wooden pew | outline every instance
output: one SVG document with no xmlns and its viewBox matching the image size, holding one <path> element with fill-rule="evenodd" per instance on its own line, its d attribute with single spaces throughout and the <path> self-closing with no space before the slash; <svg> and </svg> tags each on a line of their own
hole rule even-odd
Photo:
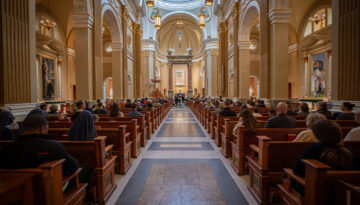
<svg viewBox="0 0 360 205">
<path fill-rule="evenodd" d="M 126 125 L 126 132 L 128 132 L 132 135 L 130 135 L 130 139 L 133 143 L 132 142 L 131 156 L 135 158 L 139 155 L 140 151 L 140 144 L 141 136 L 140 127 L 137 123 L 137 119 L 133 119 L 130 121 L 118 121 L 114 122 L 100 121 L 95 123 L 95 126 L 98 126 L 102 128 L 115 128 L 120 126 L 121 125 Z M 71 128 L 72 122 L 60 121 L 56 122 L 48 122 L 49 124 L 49 128 Z M 60 135 L 58 133 L 52 132 L 51 134 L 55 136 L 56 136 Z"/>
<path fill-rule="evenodd" d="M 243 127 L 238 127 L 238 135 L 233 135 L 234 140 L 232 142 L 232 166 L 239 175 L 243 175 L 247 173 L 247 163 L 246 156 L 250 154 L 251 150 L 250 148 L 250 144 L 254 144 L 257 145 L 258 141 L 257 137 L 254 135 L 253 136 L 249 134 L 247 129 Z M 286 141 L 289 134 L 297 134 L 306 129 L 307 128 L 256 128 L 256 135 L 259 136 L 266 136 L 274 140 L 282 141 Z"/>
<path fill-rule="evenodd" d="M 221 131 L 221 138 L 222 144 L 221 151 L 222 153 L 226 158 L 231 157 L 232 153 L 232 146 L 231 142 L 233 141 L 233 130 L 238 121 L 233 121 L 229 119 L 225 119 L 224 122 L 224 128 L 222 133 Z"/>
<path fill-rule="evenodd" d="M 273 199 L 276 199 L 279 194 L 277 184 L 281 183 L 281 178 L 284 173 L 283 168 L 292 167 L 294 163 L 311 143 L 312 142 L 297 142 L 279 141 L 275 141 L 268 137 L 262 136 L 257 136 L 259 146 L 251 145 L 252 153 L 247 159 L 249 163 L 249 171 L 250 181 L 248 188 L 251 194 L 252 194 L 259 204 L 270 204 L 274 203 Z M 360 149 L 360 142 L 346 142 L 346 144 L 356 149 Z"/>
<path fill-rule="evenodd" d="M 278 186 L 280 190 L 281 195 L 283 204 L 292 205 L 332 205 L 359 204 L 359 198 L 355 198 L 350 196 L 346 190 L 341 190 L 341 185 L 339 181 L 346 181 L 347 184 L 352 183 L 359 184 L 360 174 L 360 170 L 333 170 L 327 165 L 316 160 L 303 160 L 305 167 L 306 173 L 305 178 L 300 177 L 294 174 L 291 169 L 283 169 L 289 178 L 304 186 L 305 190 L 305 195 L 303 196 L 290 186 L 290 183 L 280 184 Z M 358 201 L 349 201 L 352 199 L 356 200 Z M 340 197 L 345 195 L 346 198 Z"/>
<path fill-rule="evenodd" d="M 113 145 L 112 152 L 113 155 L 117 156 L 116 161 L 116 173 L 122 174 L 126 174 L 126 173 L 131 166 L 131 162 L 130 162 L 132 143 L 134 143 L 130 140 L 131 134 L 126 131 L 126 125 L 121 125 L 116 128 L 102 128 L 97 130 L 98 135 L 103 136 L 107 136 L 105 141 L 107 145 Z M 69 128 L 49 128 L 48 133 L 51 135 L 52 139 L 61 140 L 67 140 L 66 136 Z"/>
<path fill-rule="evenodd" d="M 236 121 L 240 120 L 239 119 L 239 117 L 227 117 L 216 115 L 216 121 L 214 127 L 215 125 L 215 142 L 218 147 L 219 147 L 223 146 L 222 141 L 222 136 L 221 134 L 222 132 L 224 136 L 224 132 L 225 120 Z"/>
<path fill-rule="evenodd" d="M 78 178 L 81 169 L 78 169 L 75 173 L 70 176 L 63 178 L 62 173 L 62 165 L 65 161 L 65 159 L 58 160 L 41 164 L 37 168 L 12 170 L 8 170 L 0 169 L 0 204 L 13 204 L 60 205 L 81 205 L 85 203 L 86 188 L 87 184 L 79 183 Z M 63 185 L 69 182 L 75 178 L 75 186 L 65 194 L 63 192 Z M 10 140 L 6 143 L 12 142 Z"/>
<path fill-rule="evenodd" d="M 116 156 L 112 156 L 111 151 L 112 145 L 105 146 L 105 142 L 106 136 L 100 136 L 91 141 L 59 141 L 67 150 L 72 156 L 78 160 L 79 164 L 83 164 L 90 165 L 93 169 L 93 175 L 94 187 L 90 186 L 91 189 L 94 193 L 94 201 L 103 204 L 107 201 L 115 190 L 117 186 L 114 182 L 114 176 L 115 164 Z"/>
</svg>

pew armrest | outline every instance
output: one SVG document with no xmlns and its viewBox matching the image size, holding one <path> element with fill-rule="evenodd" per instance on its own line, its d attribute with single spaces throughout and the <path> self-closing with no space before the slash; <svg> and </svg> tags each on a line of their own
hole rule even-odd
<svg viewBox="0 0 360 205">
<path fill-rule="evenodd" d="M 257 136 L 258 139 L 264 141 L 269 141 L 272 139 L 266 136 Z"/>
<path fill-rule="evenodd" d="M 251 152 L 251 157 L 253 157 L 254 158 L 257 153 L 258 155 L 259 151 L 259 147 L 253 144 L 248 145 L 250 146 Z"/>
<path fill-rule="evenodd" d="M 77 187 L 79 183 L 78 178 L 78 176 L 82 170 L 82 168 L 78 168 L 74 173 L 69 176 L 68 176 L 63 179 L 63 185 L 67 182 L 68 182 L 73 179 L 75 178 L 76 180 L 76 185 Z"/>
<path fill-rule="evenodd" d="M 105 153 L 107 153 L 111 151 L 114 146 L 114 145 L 111 144 L 111 145 L 106 146 L 105 149 Z"/>
<path fill-rule="evenodd" d="M 289 177 L 290 178 L 294 180 L 303 186 L 305 186 L 305 179 L 296 175 L 297 174 L 294 174 L 293 170 L 288 168 L 285 168 L 284 170 L 285 172 Z"/>
</svg>

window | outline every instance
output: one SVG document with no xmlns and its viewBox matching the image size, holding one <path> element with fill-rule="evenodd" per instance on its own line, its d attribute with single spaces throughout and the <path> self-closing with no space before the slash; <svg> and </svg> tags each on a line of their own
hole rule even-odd
<svg viewBox="0 0 360 205">
<path fill-rule="evenodd" d="M 332 9 L 330 8 L 323 8 L 318 10 L 311 16 L 309 18 L 304 31 L 304 37 L 305 37 L 309 35 L 314 32 L 316 32 L 332 24 Z"/>
</svg>

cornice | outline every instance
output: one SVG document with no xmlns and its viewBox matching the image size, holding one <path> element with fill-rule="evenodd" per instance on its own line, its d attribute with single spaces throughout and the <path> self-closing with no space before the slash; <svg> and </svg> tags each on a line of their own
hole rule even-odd
<svg viewBox="0 0 360 205">
<path fill-rule="evenodd" d="M 92 28 L 93 26 L 94 20 L 92 15 L 86 14 L 74 14 L 76 15 L 72 15 L 72 19 L 74 23 L 74 27 L 77 28 Z"/>
</svg>

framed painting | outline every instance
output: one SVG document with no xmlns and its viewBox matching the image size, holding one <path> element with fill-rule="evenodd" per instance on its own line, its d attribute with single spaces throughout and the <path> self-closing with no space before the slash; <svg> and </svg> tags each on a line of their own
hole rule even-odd
<svg viewBox="0 0 360 205">
<path fill-rule="evenodd" d="M 55 61 L 56 60 L 44 57 L 43 57 L 41 58 L 42 72 L 42 78 L 43 96 L 43 100 L 54 100 L 55 98 Z"/>
<path fill-rule="evenodd" d="M 318 53 L 320 54 L 313 55 L 312 58 L 311 77 L 311 93 L 313 97 L 323 97 L 327 94 L 325 92 L 326 90 L 326 83 L 325 85 L 326 79 L 326 64 L 326 54 L 324 53 Z"/>
</svg>

